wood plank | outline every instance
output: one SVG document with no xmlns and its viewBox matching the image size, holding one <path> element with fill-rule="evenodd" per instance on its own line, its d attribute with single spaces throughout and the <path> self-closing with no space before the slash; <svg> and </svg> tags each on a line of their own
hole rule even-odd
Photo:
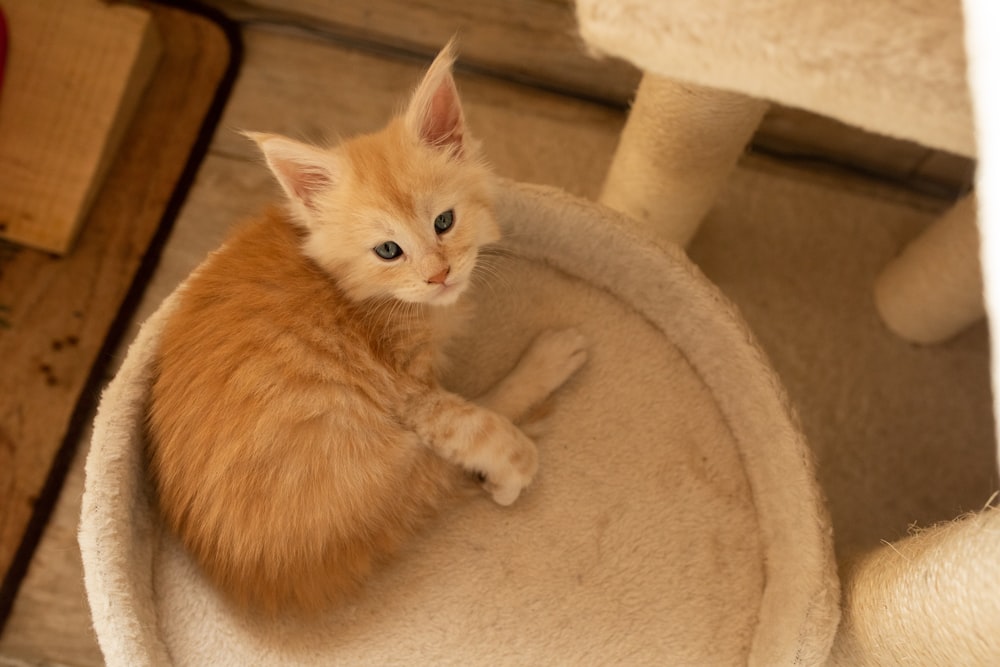
<svg viewBox="0 0 1000 667">
<path fill-rule="evenodd" d="M 58 507 L 46 529 L 45 540 L 36 552 L 29 575 L 24 584 L 0 640 L 0 665 L 6 665 L 6 660 L 18 660 L 15 664 L 52 665 L 103 665 L 103 658 L 91 625 L 91 619 L 84 588 L 81 559 L 76 539 L 84 480 L 84 456 L 87 448 L 82 448 L 66 480 Z"/>
<path fill-rule="evenodd" d="M 141 8 L 119 5 L 110 6 L 95 0 L 79 0 L 69 3 L 46 0 L 4 0 L 11 33 L 8 73 L 0 113 L 0 237 L 56 253 L 67 252 L 109 165 L 145 87 L 153 73 L 161 51 L 159 39 L 149 13 Z"/>
<path fill-rule="evenodd" d="M 501 78 L 524 82 L 624 109 L 630 102 L 641 73 L 633 66 L 614 58 L 593 58 L 578 35 L 571 0 L 510 0 L 460 3 L 442 0 L 208 0 L 236 20 L 256 24 L 295 26 L 337 42 L 431 55 L 455 33 L 461 34 L 461 64 Z M 912 143 L 869 133 L 817 114 L 775 105 L 765 118 L 753 142 L 754 147 L 774 155 L 792 155 L 837 165 L 912 188 L 920 192 L 949 196 L 969 186 L 973 161 L 949 159 L 947 155 Z M 924 170 L 923 164 L 941 165 Z"/>
<path fill-rule="evenodd" d="M 868 155 L 866 162 L 871 169 L 885 173 L 907 174 L 926 155 L 927 149 L 916 144 L 866 133 L 838 121 L 797 109 L 775 105 L 767 113 L 755 137 L 754 146 L 773 147 L 777 150 L 797 154 L 807 153 L 824 156 L 836 161 L 849 162 L 852 155 Z"/>
<path fill-rule="evenodd" d="M 0 573 L 5 573 L 0 595 L 0 622 L 20 577 L 10 569 L 23 540 L 28 540 L 48 502 L 39 496 L 68 436 L 77 404 L 92 405 L 97 393 L 82 394 L 94 366 L 178 182 L 230 58 L 227 39 L 213 22 L 176 10 L 152 6 L 167 48 L 155 81 L 143 97 L 136 117 L 93 205 L 74 252 L 60 259 L 36 250 L 8 247 L 0 260 L 0 299 L 6 326 L 0 329 L 0 359 L 4 360 L 0 383 Z"/>
<path fill-rule="evenodd" d="M 752 141 L 752 149 L 800 164 L 812 162 L 841 167 L 866 176 L 890 182 L 927 194 L 947 198 L 971 188 L 974 160 L 928 148 L 917 143 L 867 132 L 833 119 L 798 109 L 774 105 L 765 116 Z"/>
<path fill-rule="evenodd" d="M 452 0 L 290 0 L 208 0 L 236 20 L 300 26 L 312 31 L 320 31 L 355 42 L 368 42 L 410 51 L 426 57 L 434 54 L 454 35 L 459 34 L 462 62 L 527 83 L 620 106 L 632 96 L 640 75 L 636 67 L 617 59 L 591 57 L 577 32 L 572 0 L 510 0 L 486 2 L 456 2 Z"/>
<path fill-rule="evenodd" d="M 912 178 L 925 180 L 931 183 L 939 183 L 952 184 L 954 188 L 954 195 L 963 194 L 974 186 L 976 162 L 966 157 L 942 151 L 928 150 L 924 159 L 915 169 Z"/>
</svg>

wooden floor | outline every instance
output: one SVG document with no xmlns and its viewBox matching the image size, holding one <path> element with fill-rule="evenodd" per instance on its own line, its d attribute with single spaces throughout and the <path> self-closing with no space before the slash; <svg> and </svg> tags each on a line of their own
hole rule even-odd
<svg viewBox="0 0 1000 667">
<path fill-rule="evenodd" d="M 73 440 L 78 438 L 101 384 L 91 373 L 102 365 L 120 323 L 123 307 L 150 246 L 157 245 L 161 222 L 186 166 L 230 60 L 230 44 L 214 23 L 186 12 L 159 6 L 152 13 L 131 8 L 163 40 L 155 70 L 141 97 L 135 118 L 122 135 L 121 149 L 114 153 L 70 253 L 60 259 L 40 250 L 5 244 L 0 255 L 0 301 L 5 315 L 0 338 L 0 359 L 4 360 L 0 381 L 0 616 L 7 617 L 15 592 L 56 497 Z M 96 139 L 76 149 L 85 154 L 102 144 Z M 93 86 L 98 74 L 87 68 L 91 78 L 78 86 Z M 54 131 L 53 148 L 65 140 L 65 135 Z M 101 12 L 98 1 L 89 0 L 88 8 Z M 15 97 L 24 89 L 10 88 L 4 92 Z M 53 219 L 36 212 L 36 221 Z M 87 113 L 76 124 L 87 124 Z"/>
<path fill-rule="evenodd" d="M 216 4 L 244 23 L 245 59 L 241 75 L 214 142 L 134 321 L 141 321 L 220 240 L 231 221 L 252 213 L 277 193 L 252 146 L 234 131 L 240 129 L 282 132 L 301 137 L 338 136 L 377 128 L 393 113 L 418 79 L 433 45 L 442 44 L 455 29 L 454 21 L 470 23 L 469 16 L 439 20 L 454 3 L 443 0 L 415 3 L 381 0 L 336 3 L 339 15 L 322 3 L 265 1 L 217 0 Z M 458 81 L 471 125 L 499 174 L 519 180 L 555 185 L 587 198 L 596 197 L 625 117 L 624 100 L 636 79 L 630 68 L 613 63 L 591 69 L 592 81 L 579 73 L 586 56 L 570 36 L 571 20 L 567 2 L 511 1 L 512 6 L 532 5 L 537 12 L 553 12 L 546 26 L 563 26 L 561 54 L 578 53 L 549 62 L 531 37 L 533 26 L 508 11 L 498 11 L 494 24 L 464 36 L 469 55 Z M 0 665 L 103 665 L 90 625 L 75 534 L 83 483 L 85 445 L 81 445 L 58 505 L 0 641 Z M 892 169 L 913 174 L 912 163 L 939 164 L 948 159 L 928 160 L 922 148 L 894 153 Z M 980 331 L 968 344 L 979 351 L 985 339 Z M 920 197 L 915 203 L 924 208 L 945 205 Z M 314 15 L 295 14 L 288 6 L 300 7 Z M 771 121 L 771 129 L 779 130 L 784 117 Z M 399 7 L 409 7 L 413 15 L 399 15 Z M 428 30 L 409 29 L 418 21 Z M 949 170 L 951 180 L 966 178 Z M 904 193 L 892 193 L 889 197 L 910 197 Z M 919 227 L 920 216 L 908 229 Z"/>
</svg>

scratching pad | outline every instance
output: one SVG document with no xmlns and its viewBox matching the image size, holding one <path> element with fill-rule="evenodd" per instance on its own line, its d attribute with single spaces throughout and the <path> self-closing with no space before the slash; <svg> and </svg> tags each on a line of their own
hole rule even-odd
<svg viewBox="0 0 1000 667">
<path fill-rule="evenodd" d="M 660 248 L 631 234 L 615 213 L 555 190 L 504 182 L 498 208 L 507 250 L 491 262 L 490 281 L 475 288 L 476 318 L 468 336 L 458 344 L 456 370 L 447 385 L 473 396 L 505 374 L 531 339 L 543 328 L 577 326 L 591 342 L 589 362 L 559 393 L 539 441 L 540 472 L 533 486 L 510 508 L 500 508 L 483 495 L 446 512 L 371 580 L 362 596 L 312 623 L 269 621 L 236 614 L 221 601 L 177 543 L 158 526 L 145 477 L 141 423 L 158 336 L 176 301 L 171 296 L 143 327 L 118 375 L 102 397 L 89 458 L 80 537 L 88 592 L 99 641 L 109 664 L 375 664 L 816 664 L 827 657 L 838 620 L 838 590 L 829 525 L 802 437 L 788 409 L 782 388 L 738 314 L 676 247 Z"/>
</svg>

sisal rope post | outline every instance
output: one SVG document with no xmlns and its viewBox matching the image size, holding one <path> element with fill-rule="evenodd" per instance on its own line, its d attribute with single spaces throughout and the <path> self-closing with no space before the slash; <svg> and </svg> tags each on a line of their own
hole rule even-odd
<svg viewBox="0 0 1000 667">
<path fill-rule="evenodd" d="M 976 222 L 976 204 L 974 194 L 966 196 L 906 247 L 901 254 L 886 266 L 876 280 L 874 289 L 876 306 L 887 327 L 906 340 L 922 344 L 944 342 L 984 316 L 983 282 L 979 258 L 979 240 Z"/>
<path fill-rule="evenodd" d="M 645 73 L 639 86 L 629 118 L 624 128 L 600 197 L 600 202 L 630 216 L 661 239 L 684 246 L 694 235 L 768 108 L 767 102 L 740 94 L 687 84 Z"/>
<path fill-rule="evenodd" d="M 996 575 L 996 555 L 1000 546 L 1000 510 L 989 507 L 981 512 L 923 530 L 891 543 L 883 540 L 882 545 L 842 565 L 842 616 L 828 667 L 874 667 L 882 665 L 1000 665 L 1000 582 Z"/>
</svg>

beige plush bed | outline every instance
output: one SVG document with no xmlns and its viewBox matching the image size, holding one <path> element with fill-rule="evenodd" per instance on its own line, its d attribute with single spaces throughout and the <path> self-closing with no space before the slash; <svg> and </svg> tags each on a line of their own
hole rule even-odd
<svg viewBox="0 0 1000 667">
<path fill-rule="evenodd" d="M 407 664 L 814 664 L 826 660 L 838 625 L 839 588 L 829 523 L 806 445 L 789 410 L 782 387 L 739 315 L 678 249 L 637 237 L 614 212 L 551 189 L 505 182 L 498 211 L 509 251 L 498 261 L 499 275 L 491 286 L 478 288 L 475 333 L 463 342 L 452 387 L 473 396 L 510 367 L 531 337 L 544 327 L 577 326 L 593 344 L 587 366 L 562 391 L 540 441 L 540 473 L 530 490 L 509 509 L 479 497 L 444 514 L 392 566 L 377 574 L 361 598 L 311 623 L 268 621 L 236 615 L 221 602 L 185 554 L 159 527 L 145 477 L 140 423 L 159 331 L 173 304 L 169 298 L 144 325 L 119 373 L 102 398 L 87 466 L 81 533 L 87 590 L 101 647 L 110 665 L 166 664 Z"/>
</svg>

